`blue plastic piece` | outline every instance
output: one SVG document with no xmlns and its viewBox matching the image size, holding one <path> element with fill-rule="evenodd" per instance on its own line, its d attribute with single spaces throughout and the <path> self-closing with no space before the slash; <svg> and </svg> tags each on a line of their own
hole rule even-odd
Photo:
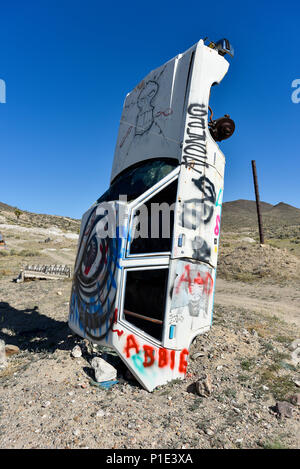
<svg viewBox="0 0 300 469">
<path fill-rule="evenodd" d="M 102 387 L 106 389 L 112 388 L 111 387 L 119 382 L 118 380 L 112 380 L 100 382 L 96 382 L 93 380 L 91 380 L 91 384 L 100 387 Z"/>
</svg>

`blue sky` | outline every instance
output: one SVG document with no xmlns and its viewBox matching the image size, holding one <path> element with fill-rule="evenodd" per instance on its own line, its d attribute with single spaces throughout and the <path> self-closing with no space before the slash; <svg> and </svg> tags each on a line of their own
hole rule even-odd
<svg viewBox="0 0 300 469">
<path fill-rule="evenodd" d="M 0 79 L 5 80 L 7 89 L 6 104 L 0 103 L 0 138 L 1 160 L 0 201 L 33 212 L 72 216 L 79 219 L 86 210 L 108 187 L 118 128 L 125 96 L 147 73 L 191 46 L 201 38 L 208 36 L 212 41 L 227 36 L 236 50 L 227 75 L 214 92 L 211 102 L 215 118 L 228 113 L 236 121 L 236 131 L 232 138 L 219 144 L 226 157 L 226 167 L 224 201 L 239 199 L 254 199 L 251 164 L 252 159 L 256 159 L 261 200 L 274 204 L 282 201 L 300 208 L 300 105 L 292 102 L 292 81 L 300 78 L 300 60 L 299 47 L 300 5 L 297 1 L 273 2 L 268 1 L 252 2 L 208 2 L 192 1 L 104 2 L 93 0 L 56 0 L 17 1 L 1 2 L 0 53 Z"/>
</svg>

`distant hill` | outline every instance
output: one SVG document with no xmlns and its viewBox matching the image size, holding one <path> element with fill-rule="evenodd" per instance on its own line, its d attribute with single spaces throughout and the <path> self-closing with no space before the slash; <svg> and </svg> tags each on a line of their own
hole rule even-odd
<svg viewBox="0 0 300 469">
<path fill-rule="evenodd" d="M 0 202 L 0 212 L 2 211 L 13 212 L 16 208 L 17 207 L 13 207 L 4 203 Z"/>
<path fill-rule="evenodd" d="M 300 209 L 294 207 L 290 205 L 281 202 L 278 204 L 273 206 L 269 212 L 268 213 L 269 216 L 275 217 L 279 217 L 288 222 L 295 223 L 296 220 L 298 225 L 300 218 Z"/>
<path fill-rule="evenodd" d="M 229 202 L 224 202 L 222 208 L 222 229 L 226 231 L 236 231 L 240 228 L 253 227 L 257 227 L 257 219 L 256 202 L 254 201 L 241 199 Z M 281 202 L 273 206 L 271 204 L 264 202 L 260 203 L 263 225 L 266 227 L 274 228 L 279 227 L 300 225 L 300 209 Z"/>
<path fill-rule="evenodd" d="M 0 202 L 0 224 L 11 224 L 18 225 L 26 227 L 31 227 L 48 228 L 54 226 L 66 231 L 73 231 L 78 233 L 80 225 L 80 220 L 69 218 L 71 217 L 66 217 L 54 215 L 40 214 L 29 212 L 30 211 L 21 210 L 21 214 L 19 220 L 15 214 L 16 207 L 14 207 L 4 203 Z"/>
<path fill-rule="evenodd" d="M 18 224 L 24 226 L 46 227 L 53 226 L 57 226 L 62 229 L 78 232 L 80 224 L 80 220 L 55 215 L 39 214 L 23 211 L 18 221 L 14 212 L 16 208 L 1 202 L 0 203 L 0 223 Z M 257 230 L 257 222 L 256 201 L 240 199 L 235 201 L 224 202 L 222 208 L 222 231 L 238 231 L 242 228 L 248 228 Z M 273 205 L 265 202 L 261 202 L 261 210 L 264 228 L 273 230 L 285 227 L 297 226 L 297 232 L 300 228 L 300 209 L 287 204 L 283 202 Z"/>
</svg>

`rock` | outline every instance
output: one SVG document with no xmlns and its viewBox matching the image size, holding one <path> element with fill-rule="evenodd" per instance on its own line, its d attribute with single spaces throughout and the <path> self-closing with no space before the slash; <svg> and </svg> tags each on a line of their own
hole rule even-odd
<svg viewBox="0 0 300 469">
<path fill-rule="evenodd" d="M 207 397 L 211 395 L 212 391 L 212 382 L 211 377 L 208 373 L 207 375 L 205 375 L 196 382 L 195 385 L 196 391 L 199 396 L 203 397 Z"/>
<path fill-rule="evenodd" d="M 242 241 L 250 243 L 255 243 L 255 240 L 252 238 L 248 237 L 244 237 L 240 239 L 242 240 L 240 241 Z"/>
<path fill-rule="evenodd" d="M 292 395 L 290 398 L 290 400 L 293 405 L 300 406 L 300 393 L 299 393 Z"/>
<path fill-rule="evenodd" d="M 76 345 L 72 350 L 71 354 L 74 358 L 78 358 L 82 356 L 82 352 L 80 346 L 78 345 Z"/>
<path fill-rule="evenodd" d="M 295 379 L 294 381 L 293 381 L 296 386 L 299 387 L 300 387 L 300 380 Z"/>
<path fill-rule="evenodd" d="M 293 413 L 293 406 L 289 403 L 285 401 L 278 401 L 277 403 L 276 401 L 275 409 L 276 413 L 281 417 L 285 417 L 289 418 L 292 417 Z"/>
<path fill-rule="evenodd" d="M 6 353 L 5 346 L 5 342 L 2 340 L 0 340 L 0 368 L 5 368 L 7 366 Z"/>
<path fill-rule="evenodd" d="M 292 353 L 291 356 L 291 360 L 293 365 L 296 366 L 300 363 L 300 347 L 296 348 Z"/>
<path fill-rule="evenodd" d="M 99 357 L 94 357 L 91 363 L 91 365 L 95 372 L 95 377 L 96 381 L 100 383 L 100 382 L 113 380 L 116 378 L 117 374 L 117 370 L 111 365 L 101 358 Z"/>
<path fill-rule="evenodd" d="M 299 339 L 295 339 L 291 344 L 290 343 L 289 350 L 293 352 L 294 351 L 299 347 L 300 347 L 300 337 Z"/>
<path fill-rule="evenodd" d="M 213 429 L 212 431 L 210 428 L 208 428 L 204 430 L 207 435 L 210 436 L 214 435 Z"/>
<path fill-rule="evenodd" d="M 21 270 L 17 278 L 13 280 L 15 281 L 13 282 L 19 283 L 24 281 L 23 272 L 23 270 Z"/>
<path fill-rule="evenodd" d="M 200 357 L 204 357 L 206 355 L 202 352 L 195 352 L 191 357 L 192 360 L 194 360 Z"/>
<path fill-rule="evenodd" d="M 9 344 L 5 345 L 5 352 L 7 357 L 11 356 L 12 355 L 20 353 L 20 351 L 19 347 L 12 345 Z"/>
</svg>

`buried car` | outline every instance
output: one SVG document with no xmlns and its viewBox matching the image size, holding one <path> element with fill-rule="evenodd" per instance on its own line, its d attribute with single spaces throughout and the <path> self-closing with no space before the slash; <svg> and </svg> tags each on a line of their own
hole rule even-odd
<svg viewBox="0 0 300 469">
<path fill-rule="evenodd" d="M 113 163 L 110 188 L 83 215 L 74 272 L 70 303 L 69 325 L 74 332 L 92 342 L 113 347 L 138 381 L 149 391 L 171 380 L 185 377 L 189 346 L 195 337 L 209 330 L 212 322 L 213 302 L 220 231 L 225 159 L 216 142 L 230 137 L 234 130 L 234 123 L 228 115 L 216 120 L 208 119 L 210 90 L 224 78 L 229 66 L 224 54 L 234 55 L 230 42 L 225 39 L 215 43 L 201 40 L 188 50 L 148 74 L 125 99 Z"/>
</svg>

